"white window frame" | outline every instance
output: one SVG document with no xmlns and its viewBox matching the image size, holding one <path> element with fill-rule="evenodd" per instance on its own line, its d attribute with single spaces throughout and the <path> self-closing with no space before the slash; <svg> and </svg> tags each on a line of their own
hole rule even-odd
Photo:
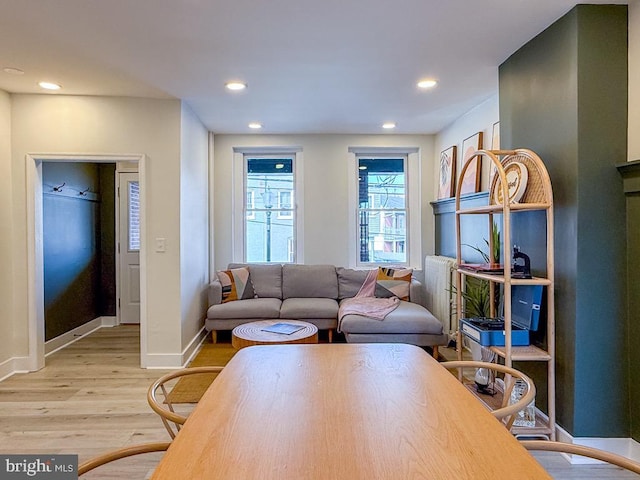
<svg viewBox="0 0 640 480">
<path fill-rule="evenodd" d="M 245 236 L 245 222 L 247 213 L 245 208 L 246 194 L 245 180 L 246 176 L 246 167 L 245 156 L 250 155 L 254 157 L 265 156 L 285 155 L 293 157 L 294 193 L 292 197 L 292 207 L 295 212 L 295 263 L 304 263 L 304 242 L 303 227 L 304 223 L 303 180 L 304 176 L 303 167 L 303 153 L 301 147 L 267 147 L 233 147 L 233 175 L 232 212 L 232 256 L 233 262 L 240 263 L 246 262 Z"/>
<path fill-rule="evenodd" d="M 348 225 L 348 255 L 350 268 L 358 268 L 382 265 L 391 266 L 391 264 L 371 263 L 359 262 L 358 225 L 358 157 L 362 156 L 381 157 L 405 157 L 406 177 L 406 206 L 407 210 L 406 223 L 406 229 L 407 233 L 405 246 L 406 262 L 398 265 L 421 269 L 422 236 L 421 231 L 421 191 L 420 187 L 421 175 L 420 149 L 416 147 L 349 147 L 347 164 L 349 183 L 348 200 L 349 204 Z"/>
</svg>

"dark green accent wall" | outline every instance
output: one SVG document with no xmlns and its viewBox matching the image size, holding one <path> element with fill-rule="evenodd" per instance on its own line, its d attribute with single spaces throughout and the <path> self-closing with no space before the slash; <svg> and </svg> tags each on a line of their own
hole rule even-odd
<svg viewBox="0 0 640 480">
<path fill-rule="evenodd" d="M 626 319 L 625 207 L 621 181 L 615 166 L 626 159 L 627 105 L 627 7 L 618 5 L 578 5 L 565 16 L 513 54 L 499 69 L 499 91 L 502 148 L 528 147 L 540 155 L 549 170 L 554 190 L 555 212 L 555 232 L 557 416 L 558 424 L 574 436 L 629 437 L 628 361 L 625 348 L 627 336 Z M 524 218 L 514 221 L 514 243 L 528 244 L 534 253 L 537 241 L 530 240 L 545 230 L 541 218 Z"/>
<path fill-rule="evenodd" d="M 116 316 L 116 248 L 117 243 L 115 235 L 116 215 L 116 207 L 115 203 L 116 195 L 115 188 L 116 164 L 98 164 L 100 196 L 100 234 L 99 238 L 100 244 L 100 284 L 99 307 L 103 316 Z"/>
<path fill-rule="evenodd" d="M 627 247 L 627 298 L 628 336 L 627 345 L 629 361 L 629 368 L 631 435 L 636 441 L 640 440 L 640 367 L 640 350 L 638 346 L 640 342 L 640 244 L 638 240 L 640 236 L 640 160 L 621 165 L 618 169 L 623 176 L 624 190 L 626 197 L 626 211 L 627 231 L 626 235 Z"/>
<path fill-rule="evenodd" d="M 101 192 L 101 172 L 104 176 L 102 186 L 115 181 L 115 165 L 107 166 L 85 163 L 43 162 L 42 170 L 43 184 L 43 241 L 45 340 L 49 340 L 101 316 L 115 315 L 115 262 L 114 257 L 115 207 L 114 186 L 106 187 L 106 192 Z M 92 196 L 86 198 L 77 193 L 88 188 Z M 62 194 L 53 192 L 52 188 L 64 184 Z"/>
</svg>

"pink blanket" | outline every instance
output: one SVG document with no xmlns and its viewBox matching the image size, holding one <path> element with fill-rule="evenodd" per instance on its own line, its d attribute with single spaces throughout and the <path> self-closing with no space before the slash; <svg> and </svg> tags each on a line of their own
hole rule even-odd
<svg viewBox="0 0 640 480">
<path fill-rule="evenodd" d="M 351 314 L 361 315 L 382 321 L 388 313 L 392 312 L 398 306 L 400 301 L 397 297 L 385 298 L 378 298 L 374 297 L 377 275 L 377 270 L 371 270 L 368 274 L 362 286 L 354 298 L 341 300 L 338 315 L 338 331 L 340 331 L 340 325 L 344 316 Z"/>
</svg>

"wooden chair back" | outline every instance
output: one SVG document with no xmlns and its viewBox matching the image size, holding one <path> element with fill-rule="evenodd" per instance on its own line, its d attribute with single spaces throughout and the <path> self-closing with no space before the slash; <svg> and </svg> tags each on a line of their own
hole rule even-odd
<svg viewBox="0 0 640 480">
<path fill-rule="evenodd" d="M 90 471 L 96 468 L 111 462 L 124 458 L 136 455 L 154 452 L 166 451 L 170 444 L 170 442 L 155 442 L 135 445 L 116 450 L 99 456 L 81 464 L 78 468 L 78 476 L 81 476 Z"/>
<path fill-rule="evenodd" d="M 220 373 L 224 367 L 216 366 L 212 367 L 195 367 L 187 368 L 175 371 L 162 376 L 149 387 L 147 395 L 147 399 L 150 406 L 160 417 L 171 438 L 175 438 L 181 427 L 187 421 L 187 416 L 177 413 L 172 402 L 170 393 L 171 389 L 166 386 L 172 380 L 190 375 Z"/>
<path fill-rule="evenodd" d="M 533 380 L 522 372 L 516 369 L 500 364 L 489 362 L 462 360 L 460 361 L 452 361 L 442 362 L 441 365 L 450 370 L 459 369 L 459 378 L 463 378 L 462 373 L 462 369 L 467 368 L 484 368 L 494 372 L 504 374 L 504 389 L 502 401 L 500 408 L 491 410 L 492 415 L 504 423 L 507 428 L 511 429 L 517 413 L 523 410 L 535 399 L 536 389 Z M 520 379 L 525 385 L 525 391 L 518 401 L 509 405 L 509 401 L 516 379 Z"/>
<path fill-rule="evenodd" d="M 555 441 L 537 440 L 521 440 L 520 442 L 527 450 L 536 451 L 549 451 L 569 454 L 578 455 L 594 459 L 617 466 L 640 475 L 640 463 L 634 461 L 620 455 L 605 451 L 592 447 Z"/>
</svg>

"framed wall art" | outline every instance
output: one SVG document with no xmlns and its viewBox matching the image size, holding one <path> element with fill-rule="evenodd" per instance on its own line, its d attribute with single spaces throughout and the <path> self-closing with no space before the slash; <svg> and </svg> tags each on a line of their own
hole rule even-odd
<svg viewBox="0 0 640 480">
<path fill-rule="evenodd" d="M 480 191 L 481 157 L 475 157 L 470 163 L 461 182 L 459 194 L 475 193 Z M 467 161 L 470 159 L 477 150 L 482 149 L 483 139 L 483 132 L 477 132 L 477 133 L 467 138 L 463 141 L 462 152 L 459 172 L 462 174 L 462 170 Z"/>
<path fill-rule="evenodd" d="M 452 146 L 441 152 L 439 174 L 439 182 L 438 199 L 451 198 L 455 192 L 456 168 L 456 164 L 457 146 Z"/>
</svg>

